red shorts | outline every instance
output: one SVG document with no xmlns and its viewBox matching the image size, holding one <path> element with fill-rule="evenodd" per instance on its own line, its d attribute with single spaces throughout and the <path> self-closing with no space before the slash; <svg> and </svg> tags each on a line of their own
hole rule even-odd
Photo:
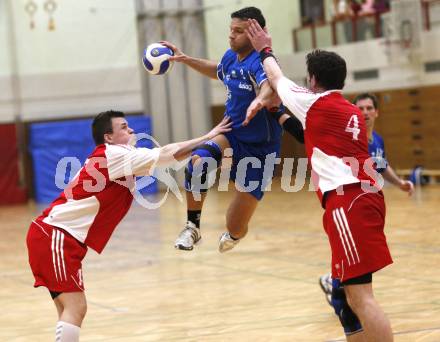
<svg viewBox="0 0 440 342">
<path fill-rule="evenodd" d="M 393 262 L 387 244 L 384 232 L 385 212 L 385 204 L 382 192 L 372 193 L 363 192 L 359 184 L 344 186 L 344 195 L 338 195 L 334 190 L 326 196 L 326 207 L 323 219 L 324 228 L 329 238 L 332 254 L 332 277 L 343 281 L 382 269 Z"/>
<path fill-rule="evenodd" d="M 34 222 L 30 225 L 27 237 L 27 243 L 30 267 L 35 278 L 35 282 L 34 287 L 45 286 L 51 291 L 56 292 L 73 292 L 84 291 L 84 287 L 82 273 L 82 265 L 81 263 L 87 252 L 87 246 L 74 238 L 63 230 L 44 223 L 44 222 Z"/>
</svg>

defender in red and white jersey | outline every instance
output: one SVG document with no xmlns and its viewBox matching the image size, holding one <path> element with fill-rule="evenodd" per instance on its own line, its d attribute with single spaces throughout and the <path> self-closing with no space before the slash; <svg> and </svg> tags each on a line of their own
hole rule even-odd
<svg viewBox="0 0 440 342">
<path fill-rule="evenodd" d="M 79 330 L 86 312 L 86 301 L 81 264 L 89 247 L 101 253 L 119 222 L 123 219 L 132 204 L 135 185 L 135 176 L 150 175 L 155 167 L 170 165 L 176 161 L 188 157 L 194 148 L 217 135 L 230 131 L 230 125 L 227 118 L 203 137 L 158 148 L 136 148 L 129 143 L 134 139 L 133 131 L 128 125 L 122 112 L 108 111 L 96 115 L 92 125 L 93 136 L 97 146 L 80 171 L 56 200 L 37 218 L 31 223 L 27 236 L 27 243 L 30 265 L 35 278 L 35 287 L 44 286 L 48 288 L 56 306 L 59 318 L 56 329 L 56 341 L 65 342 L 74 342 L 79 340 Z"/>
<path fill-rule="evenodd" d="M 329 238 L 332 254 L 332 277 L 341 280 L 346 293 L 350 310 L 341 317 L 341 322 L 344 327 L 359 318 L 363 328 L 346 337 L 350 341 L 392 341 L 393 337 L 390 324 L 383 311 L 374 299 L 372 285 L 372 273 L 392 263 L 384 232 L 385 208 L 383 194 L 375 185 L 375 172 L 373 163 L 368 153 L 368 145 L 365 121 L 358 108 L 344 99 L 341 93 L 346 77 L 346 64 L 343 58 L 332 52 L 316 50 L 308 54 L 306 58 L 310 86 L 310 90 L 299 86 L 284 76 L 272 52 L 270 35 L 251 19 L 247 33 L 254 47 L 258 51 L 271 86 L 276 90 L 281 100 L 302 123 L 307 156 L 312 168 L 312 180 L 315 185 L 318 196 L 325 210 L 323 220 L 324 228 Z"/>
</svg>

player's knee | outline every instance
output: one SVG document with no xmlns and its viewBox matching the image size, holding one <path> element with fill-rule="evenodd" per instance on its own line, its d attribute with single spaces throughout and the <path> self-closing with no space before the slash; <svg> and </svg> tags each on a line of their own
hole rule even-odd
<svg viewBox="0 0 440 342">
<path fill-rule="evenodd" d="M 193 192 L 202 193 L 207 192 L 210 185 L 209 179 L 209 175 L 219 167 L 222 157 L 222 153 L 220 148 L 214 141 L 209 141 L 204 144 L 196 148 L 192 153 L 191 158 L 185 170 L 185 190 Z"/>
<path fill-rule="evenodd" d="M 338 317 L 346 335 L 350 335 L 362 331 L 362 326 L 358 317 L 352 309 L 349 304 L 344 289 L 341 285 L 339 279 L 333 279 L 333 285 L 331 302 L 336 314 Z"/>
<path fill-rule="evenodd" d="M 78 313 L 80 318 L 81 318 L 82 321 L 86 315 L 87 311 L 87 303 L 85 302 L 80 305 Z"/>
<path fill-rule="evenodd" d="M 366 299 L 366 298 L 361 291 L 353 291 L 353 290 L 350 285 L 346 285 L 347 288 L 345 292 L 346 293 L 347 301 L 352 308 L 361 307 Z"/>
<path fill-rule="evenodd" d="M 198 167 L 199 165 L 202 161 L 201 157 L 199 155 L 193 154 L 191 155 L 191 159 L 189 163 L 190 163 L 194 166 L 192 167 Z"/>
<path fill-rule="evenodd" d="M 75 310 L 74 308 L 73 314 L 77 316 L 78 319 L 83 320 L 87 312 L 87 303 L 84 299 L 83 301 L 79 301 L 75 306 Z"/>
<path fill-rule="evenodd" d="M 377 304 L 373 297 L 372 296 L 364 295 L 358 295 L 354 296 L 351 294 L 347 294 L 347 301 L 351 308 L 357 313 L 361 316 L 364 311 L 370 311 L 371 307 L 373 307 L 377 305 Z"/>
<path fill-rule="evenodd" d="M 62 319 L 76 325 L 80 326 L 87 312 L 87 303 L 82 301 L 79 301 L 73 305 L 65 306 L 63 312 L 61 316 Z"/>
</svg>

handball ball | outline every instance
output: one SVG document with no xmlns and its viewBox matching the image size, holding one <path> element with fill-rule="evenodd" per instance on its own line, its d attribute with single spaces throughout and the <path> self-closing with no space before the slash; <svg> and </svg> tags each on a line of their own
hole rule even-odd
<svg viewBox="0 0 440 342">
<path fill-rule="evenodd" d="M 148 46 L 144 51 L 142 59 L 143 65 L 148 72 L 155 75 L 160 75 L 165 74 L 170 71 L 174 63 L 173 61 L 169 62 L 168 58 L 174 55 L 173 50 L 159 43 L 153 43 Z"/>
</svg>

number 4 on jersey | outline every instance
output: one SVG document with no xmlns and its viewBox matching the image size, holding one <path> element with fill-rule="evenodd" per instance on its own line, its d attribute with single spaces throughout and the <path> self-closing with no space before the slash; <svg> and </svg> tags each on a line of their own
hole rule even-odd
<svg viewBox="0 0 440 342">
<path fill-rule="evenodd" d="M 353 140 L 358 140 L 358 136 L 360 132 L 358 119 L 357 115 L 352 115 L 350 118 L 348 123 L 345 129 L 345 131 L 353 134 Z"/>
</svg>

